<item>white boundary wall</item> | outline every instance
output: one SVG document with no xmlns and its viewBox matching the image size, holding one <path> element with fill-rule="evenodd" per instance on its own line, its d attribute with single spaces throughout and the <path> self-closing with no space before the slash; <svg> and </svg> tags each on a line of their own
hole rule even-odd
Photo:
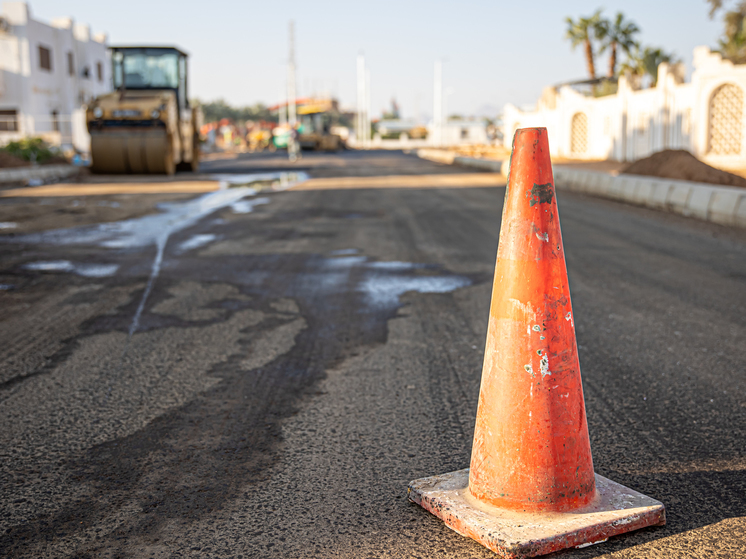
<svg viewBox="0 0 746 559">
<path fill-rule="evenodd" d="M 664 149 L 687 149 L 701 159 L 715 166 L 729 168 L 746 168 L 746 65 L 735 65 L 705 47 L 697 47 L 694 51 L 694 70 L 691 83 L 683 83 L 683 66 L 660 64 L 656 88 L 635 89 L 628 80 L 621 77 L 617 94 L 596 98 L 584 95 L 568 86 L 546 89 L 535 111 L 524 111 L 510 104 L 506 105 L 504 111 L 504 137 L 508 148 L 517 128 L 544 127 L 548 129 L 552 155 L 575 159 L 611 159 L 630 162 Z M 740 90 L 740 120 L 734 133 L 740 140 L 740 148 L 731 153 L 719 154 L 711 147 L 712 121 L 711 100 L 720 87 L 730 85 Z M 573 119 L 578 114 L 586 126 L 577 126 L 573 137 Z M 584 140 L 578 128 L 586 128 Z"/>
</svg>

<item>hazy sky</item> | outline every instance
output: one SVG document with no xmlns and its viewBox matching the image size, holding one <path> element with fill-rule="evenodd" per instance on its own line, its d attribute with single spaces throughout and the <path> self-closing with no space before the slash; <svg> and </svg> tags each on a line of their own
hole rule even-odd
<svg viewBox="0 0 746 559">
<path fill-rule="evenodd" d="M 587 77 L 582 47 L 573 51 L 564 37 L 566 16 L 588 15 L 601 6 L 609 18 L 620 9 L 641 28 L 640 41 L 677 53 L 691 72 L 692 50 L 697 45 L 715 46 L 722 27 L 721 16 L 709 21 L 706 0 L 660 0 L 470 1 L 447 2 L 441 1 L 379 0 L 372 2 L 304 0 L 224 1 L 186 0 L 163 2 L 148 0 L 34 0 L 30 6 L 35 17 L 47 21 L 60 16 L 72 16 L 77 22 L 90 24 L 94 32 L 108 32 L 111 44 L 175 44 L 190 52 L 191 95 L 206 101 L 222 97 L 233 104 L 275 103 L 285 88 L 288 20 L 295 20 L 299 96 L 325 90 L 336 94 L 345 106 L 354 107 L 356 100 L 356 55 L 363 50 L 370 70 L 373 114 L 379 114 L 395 96 L 405 116 L 432 112 L 433 63 L 443 57 L 444 87 L 453 89 L 447 97 L 447 113 L 469 114 L 500 111 L 506 102 L 522 105 L 534 104 L 545 85 Z M 598 60 L 598 74 L 607 73 L 606 55 Z"/>
</svg>

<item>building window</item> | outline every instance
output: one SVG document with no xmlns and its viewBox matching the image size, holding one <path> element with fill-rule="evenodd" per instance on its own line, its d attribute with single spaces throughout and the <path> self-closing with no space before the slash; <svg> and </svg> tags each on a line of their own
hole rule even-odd
<svg viewBox="0 0 746 559">
<path fill-rule="evenodd" d="M 83 78 L 88 79 L 90 76 L 90 69 L 88 66 L 84 66 L 81 73 Z"/>
<path fill-rule="evenodd" d="M 99 82 L 103 82 L 103 66 L 101 62 L 97 62 L 97 78 Z"/>
<path fill-rule="evenodd" d="M 719 87 L 711 97 L 709 107 L 708 153 L 719 155 L 737 155 L 741 153 L 742 147 L 742 139 L 744 104 L 744 97 L 743 90 L 735 84 L 726 84 Z"/>
<path fill-rule="evenodd" d="M 571 152 L 574 154 L 585 154 L 588 148 L 588 116 L 584 113 L 580 112 L 573 115 L 571 122 Z"/>
<path fill-rule="evenodd" d="M 52 70 L 51 49 L 39 45 L 38 49 L 39 51 L 39 65 L 41 69 L 46 70 L 51 72 Z"/>
<path fill-rule="evenodd" d="M 55 110 L 51 112 L 52 129 L 55 133 L 60 131 L 59 114 L 57 110 Z"/>
<path fill-rule="evenodd" d="M 74 60 L 73 51 L 69 51 L 67 54 L 68 76 L 74 76 Z"/>
<path fill-rule="evenodd" d="M 18 131 L 17 110 L 0 110 L 0 131 Z"/>
</svg>

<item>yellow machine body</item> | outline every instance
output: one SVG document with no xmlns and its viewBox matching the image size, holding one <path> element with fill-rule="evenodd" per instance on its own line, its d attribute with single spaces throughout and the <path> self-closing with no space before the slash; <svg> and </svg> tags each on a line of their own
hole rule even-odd
<svg viewBox="0 0 746 559">
<path fill-rule="evenodd" d="M 306 99 L 297 108 L 297 113 L 302 125 L 302 131 L 299 136 L 299 143 L 303 149 L 311 149 L 319 151 L 336 151 L 344 147 L 344 142 L 340 136 L 331 132 L 331 128 L 338 119 L 339 112 L 336 101 L 329 99 Z"/>
<path fill-rule="evenodd" d="M 186 55 L 176 48 L 150 47 L 113 47 L 115 61 L 119 60 L 121 67 L 127 69 L 123 62 L 131 51 L 142 58 L 148 52 L 151 58 L 157 61 L 159 52 L 176 53 L 185 60 L 174 70 L 185 75 L 172 78 L 174 87 L 160 87 L 160 83 L 147 83 L 147 76 L 115 70 L 115 81 L 116 91 L 98 97 L 87 107 L 86 118 L 91 138 L 91 170 L 97 173 L 125 173 L 172 174 L 178 169 L 197 171 L 199 162 L 199 139 L 200 113 L 197 108 L 190 108 L 186 99 Z M 130 77 L 130 83 L 137 83 L 138 87 L 128 87 L 125 75 Z M 152 73 L 152 64 L 141 71 Z"/>
</svg>

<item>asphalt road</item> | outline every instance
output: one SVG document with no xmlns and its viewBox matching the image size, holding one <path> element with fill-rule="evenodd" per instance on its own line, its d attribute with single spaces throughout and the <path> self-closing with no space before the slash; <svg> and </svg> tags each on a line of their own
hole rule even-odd
<svg viewBox="0 0 746 559">
<path fill-rule="evenodd" d="M 494 557 L 492 553 L 454 532 L 405 498 L 409 480 L 468 467 L 504 189 L 496 186 L 429 188 L 443 173 L 467 173 L 398 153 L 350 153 L 307 156 L 294 167 L 317 177 L 349 177 L 333 188 L 303 188 L 249 195 L 240 187 L 198 196 L 127 195 L 66 198 L 6 198 L 0 204 L 4 219 L 20 214 L 16 229 L 0 229 L 0 557 L 221 557 L 265 558 Z M 736 557 L 746 555 L 746 236 L 744 232 L 602 200 L 557 193 L 570 280 L 595 471 L 665 503 L 669 524 L 618 537 L 596 546 L 560 553 L 557 557 Z M 206 172 L 243 174 L 289 169 L 282 156 L 252 155 L 206 163 Z M 361 177 L 419 175 L 404 188 L 365 188 Z"/>
</svg>

